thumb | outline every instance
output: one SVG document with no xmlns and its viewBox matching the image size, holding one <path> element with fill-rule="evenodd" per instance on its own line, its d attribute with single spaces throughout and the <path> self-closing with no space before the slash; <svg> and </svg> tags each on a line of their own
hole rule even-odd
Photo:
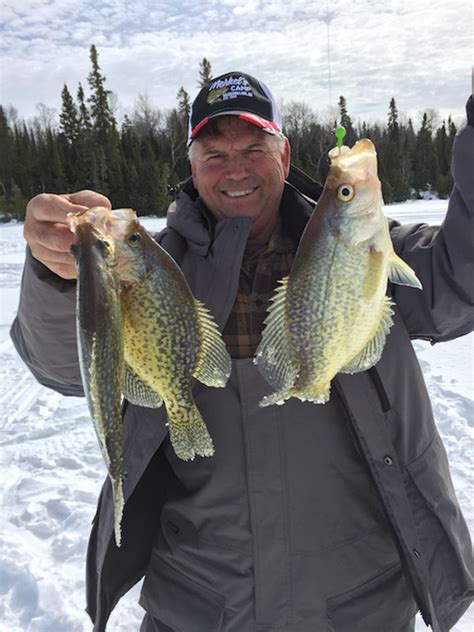
<svg viewBox="0 0 474 632">
<path fill-rule="evenodd" d="M 91 190 L 84 190 L 69 194 L 65 194 L 64 197 L 69 200 L 72 204 L 81 205 L 90 208 L 97 206 L 104 207 L 110 209 L 112 208 L 110 200 L 108 198 L 101 194 Z"/>
</svg>

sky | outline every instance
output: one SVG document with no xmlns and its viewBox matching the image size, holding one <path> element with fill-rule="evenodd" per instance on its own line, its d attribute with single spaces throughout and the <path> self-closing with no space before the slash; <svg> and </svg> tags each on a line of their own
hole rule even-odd
<svg viewBox="0 0 474 632">
<path fill-rule="evenodd" d="M 234 70 L 250 73 L 268 84 L 281 106 L 302 101 L 324 117 L 337 103 L 340 95 L 344 94 L 352 120 L 385 121 L 391 96 L 395 97 L 399 111 L 417 121 L 425 109 L 437 109 L 441 119 L 451 114 L 457 123 L 462 121 L 465 103 L 470 93 L 473 32 L 473 6 L 471 0 L 291 0 L 106 0 L 2 0 L 0 26 L 0 103 L 5 106 L 12 105 L 26 118 L 36 115 L 38 102 L 60 111 L 62 88 L 65 82 L 73 95 L 81 81 L 85 87 L 90 69 L 89 46 L 96 45 L 107 88 L 117 94 L 118 118 L 133 109 L 139 95 L 147 96 L 151 104 L 162 109 L 175 107 L 177 90 L 183 85 L 193 98 L 197 93 L 199 63 L 204 56 L 211 61 L 214 76 Z"/>
</svg>

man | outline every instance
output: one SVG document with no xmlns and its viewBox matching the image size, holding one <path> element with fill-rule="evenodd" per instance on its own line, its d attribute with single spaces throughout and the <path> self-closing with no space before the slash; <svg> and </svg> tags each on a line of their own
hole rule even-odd
<svg viewBox="0 0 474 632">
<path fill-rule="evenodd" d="M 417 609 L 436 632 L 447 632 L 467 609 L 473 594 L 471 541 L 452 486 L 446 455 L 435 427 L 426 388 L 409 338 L 428 338 L 433 342 L 461 336 L 473 329 L 472 262 L 470 243 L 474 221 L 474 100 L 468 102 L 468 126 L 457 136 L 454 152 L 455 187 L 443 227 L 390 224 L 395 251 L 413 268 L 424 286 L 423 292 L 400 286 L 389 288 L 396 303 L 394 321 L 381 361 L 366 373 L 336 376 L 330 401 L 323 406 L 291 399 L 282 406 L 260 408 L 258 403 L 270 390 L 253 362 L 268 302 L 277 281 L 290 271 L 297 244 L 319 192 L 318 185 L 290 167 L 290 151 L 273 98 L 263 82 L 243 73 L 232 71 L 204 86 L 192 106 L 189 137 L 192 178 L 181 185 L 158 240 L 180 265 L 196 297 L 206 303 L 220 327 L 233 360 L 232 374 L 225 389 L 212 389 L 196 383 L 194 395 L 215 444 L 215 456 L 184 463 L 175 456 L 167 437 L 166 412 L 124 404 L 124 510 L 122 548 L 114 546 L 111 488 L 107 479 L 101 494 L 88 550 L 87 601 L 95 632 L 104 631 L 109 614 L 121 596 L 144 575 L 140 602 L 146 611 L 141 632 L 359 632 L 407 632 L 413 629 Z M 110 201 L 95 192 L 84 191 L 66 196 L 39 195 L 28 204 L 25 236 L 29 245 L 18 315 L 12 331 L 18 350 L 40 382 L 66 394 L 82 394 L 75 342 L 73 263 L 68 251 L 72 238 L 64 222 L 67 213 Z"/>
</svg>

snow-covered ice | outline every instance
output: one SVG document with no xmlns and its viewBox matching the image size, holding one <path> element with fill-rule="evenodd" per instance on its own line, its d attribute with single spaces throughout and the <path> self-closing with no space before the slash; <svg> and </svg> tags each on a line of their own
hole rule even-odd
<svg viewBox="0 0 474 632">
<path fill-rule="evenodd" d="M 87 541 L 98 494 L 106 472 L 84 399 L 64 397 L 37 384 L 17 355 L 7 334 L 17 307 L 24 254 L 21 225 L 12 223 L 0 226 L 0 367 L 1 371 L 0 414 L 0 632 L 86 632 L 92 628 L 84 609 L 84 566 Z M 474 333 L 454 341 L 433 346 L 417 340 L 414 345 L 428 385 L 436 420 L 448 452 L 454 482 L 460 502 L 472 532 L 474 525 L 474 482 L 472 474 L 474 447 Z M 436 224 L 442 221 L 448 201 L 433 200 L 412 202 L 386 207 L 387 214 L 403 223 L 423 221 Z M 138 605 L 139 588 L 135 587 L 121 601 L 112 615 L 108 629 L 112 632 L 137 632 L 143 612 Z M 472 608 L 455 627 L 454 632 L 471 632 L 474 628 L 474 612 Z M 165 222 L 161 219 L 145 219 L 143 223 L 151 230 L 158 230 Z M 422 621 L 417 621 L 417 632 L 426 629 Z"/>
</svg>

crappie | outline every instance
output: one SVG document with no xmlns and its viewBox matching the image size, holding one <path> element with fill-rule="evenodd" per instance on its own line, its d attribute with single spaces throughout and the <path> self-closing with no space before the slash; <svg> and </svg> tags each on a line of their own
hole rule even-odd
<svg viewBox="0 0 474 632">
<path fill-rule="evenodd" d="M 173 259 L 147 232 L 139 223 L 134 212 L 126 209 L 117 212 L 108 229 L 116 240 L 117 256 L 117 269 L 122 283 L 121 302 L 123 316 L 124 358 L 129 369 L 127 398 L 144 406 L 148 405 L 144 392 L 153 393 L 165 402 L 171 443 L 177 456 L 184 460 L 193 459 L 195 455 L 210 456 L 214 453 L 213 443 L 192 395 L 193 377 L 208 386 L 224 387 L 231 372 L 231 360 L 214 320 L 203 304 L 194 298 L 183 274 Z"/>
<path fill-rule="evenodd" d="M 290 274 L 282 280 L 272 300 L 261 342 L 257 350 L 255 362 L 263 376 L 276 391 L 262 400 L 261 405 L 280 404 L 291 397 L 322 404 L 329 400 L 331 381 L 337 373 L 356 373 L 370 368 L 380 359 L 392 321 L 391 301 L 386 295 L 387 280 L 421 289 L 421 284 L 410 267 L 395 254 L 390 237 L 387 219 L 383 216 L 381 186 L 377 173 L 377 163 L 375 147 L 370 140 L 362 139 L 351 149 L 347 147 L 335 148 L 329 152 L 331 164 L 323 193 L 303 233 Z"/>
<path fill-rule="evenodd" d="M 95 226 L 82 215 L 69 217 L 70 228 L 75 234 L 75 241 L 71 248 L 77 266 L 77 302 L 76 313 L 78 348 L 82 379 L 89 409 L 112 486 L 114 505 L 115 540 L 119 547 L 121 539 L 121 522 L 123 510 L 122 473 L 122 446 L 121 391 L 124 373 L 122 323 L 122 317 L 119 299 L 119 278 L 115 271 L 115 253 L 113 240 L 105 241 Z"/>
</svg>

